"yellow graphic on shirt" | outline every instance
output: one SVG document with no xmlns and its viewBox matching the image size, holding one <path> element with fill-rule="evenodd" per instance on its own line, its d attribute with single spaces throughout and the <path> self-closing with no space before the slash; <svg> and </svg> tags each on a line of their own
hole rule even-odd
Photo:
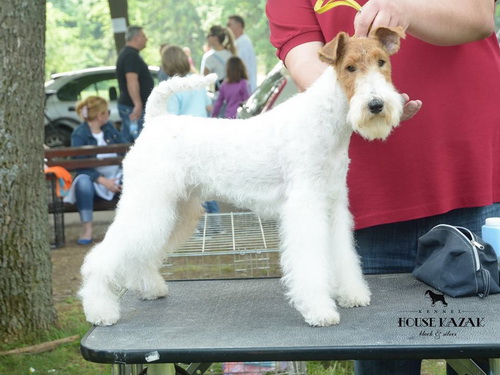
<svg viewBox="0 0 500 375">
<path fill-rule="evenodd" d="M 324 0 L 317 0 L 314 7 L 314 11 L 320 14 L 321 14 L 329 10 L 339 6 L 349 6 L 359 11 L 360 11 L 362 7 L 354 0 L 338 0 L 336 1 L 328 0 L 324 6 L 323 3 Z"/>
</svg>

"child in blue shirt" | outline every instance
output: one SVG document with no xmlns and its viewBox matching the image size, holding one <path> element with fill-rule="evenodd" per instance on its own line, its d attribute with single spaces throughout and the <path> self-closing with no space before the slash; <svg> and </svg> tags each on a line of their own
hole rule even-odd
<svg viewBox="0 0 500 375">
<path fill-rule="evenodd" d="M 179 92 L 172 95 L 167 103 L 167 112 L 171 114 L 184 115 L 190 115 L 198 117 L 207 117 L 211 110 L 211 101 L 205 88 L 200 88 L 202 89 Z M 161 52 L 162 62 L 162 70 L 170 77 L 178 76 L 183 77 L 191 74 L 191 67 L 188 57 L 181 47 L 174 45 L 163 48 Z"/>
</svg>

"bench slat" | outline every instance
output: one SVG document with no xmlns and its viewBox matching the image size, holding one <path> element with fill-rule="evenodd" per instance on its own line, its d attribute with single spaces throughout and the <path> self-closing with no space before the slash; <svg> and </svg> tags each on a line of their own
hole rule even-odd
<svg viewBox="0 0 500 375">
<path fill-rule="evenodd" d="M 61 159 L 49 160 L 45 163 L 50 167 L 55 166 L 59 166 L 64 168 L 70 171 L 83 168 L 93 168 L 101 166 L 114 165 L 120 165 L 123 159 L 123 155 L 118 157 L 104 158 L 100 159 L 96 158 L 76 159 Z"/>
<path fill-rule="evenodd" d="M 65 147 L 49 149 L 45 150 L 44 154 L 46 159 L 51 160 L 54 158 L 60 157 L 79 156 L 94 155 L 102 153 L 126 153 L 132 144 L 130 143 L 124 143 L 122 144 L 115 144 L 104 146 L 91 146 L 69 147 Z"/>
</svg>

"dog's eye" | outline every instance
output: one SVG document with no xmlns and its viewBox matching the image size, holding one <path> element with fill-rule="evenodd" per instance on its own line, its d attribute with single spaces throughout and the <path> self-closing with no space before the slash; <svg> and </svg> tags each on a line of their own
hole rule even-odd
<svg viewBox="0 0 500 375">
<path fill-rule="evenodd" d="M 378 61 L 378 63 L 379 67 L 383 67 L 385 65 L 386 61 L 381 59 Z"/>
<path fill-rule="evenodd" d="M 356 67 L 352 65 L 350 65 L 346 67 L 346 70 L 350 72 L 354 72 L 356 71 Z"/>
</svg>

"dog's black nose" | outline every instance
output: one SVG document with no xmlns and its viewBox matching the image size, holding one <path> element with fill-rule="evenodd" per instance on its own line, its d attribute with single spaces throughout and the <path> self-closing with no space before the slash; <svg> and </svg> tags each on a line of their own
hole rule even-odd
<svg viewBox="0 0 500 375">
<path fill-rule="evenodd" d="M 383 109 L 384 105 L 383 101 L 379 99 L 373 99 L 368 103 L 368 107 L 370 111 L 372 114 L 376 114 L 380 113 Z"/>
</svg>

